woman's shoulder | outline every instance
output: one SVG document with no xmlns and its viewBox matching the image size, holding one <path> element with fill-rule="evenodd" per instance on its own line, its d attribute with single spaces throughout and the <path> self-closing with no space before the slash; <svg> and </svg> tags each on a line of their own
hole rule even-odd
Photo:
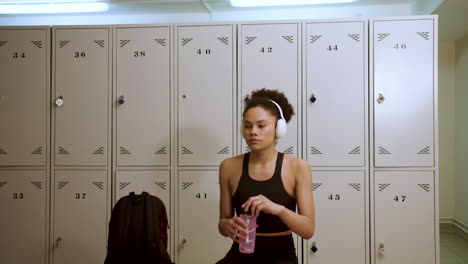
<svg viewBox="0 0 468 264">
<path fill-rule="evenodd" d="M 284 154 L 284 158 L 283 159 L 289 168 L 290 169 L 296 172 L 298 171 L 302 171 L 307 170 L 310 168 L 308 162 L 305 160 L 304 159 L 293 156 L 292 155 Z"/>
<path fill-rule="evenodd" d="M 231 171 L 240 167 L 238 166 L 242 166 L 242 165 L 244 154 L 240 154 L 242 155 L 239 155 L 224 159 L 221 163 L 220 165 L 220 169 L 224 171 Z"/>
</svg>

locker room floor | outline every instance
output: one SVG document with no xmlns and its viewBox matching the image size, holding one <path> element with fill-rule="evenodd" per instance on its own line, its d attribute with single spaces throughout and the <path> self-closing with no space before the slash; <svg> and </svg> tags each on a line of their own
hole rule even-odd
<svg viewBox="0 0 468 264">
<path fill-rule="evenodd" d="M 468 264 L 468 234 L 464 234 L 459 230 L 454 227 L 447 226 L 441 225 L 440 232 L 440 238 L 441 264 Z"/>
</svg>

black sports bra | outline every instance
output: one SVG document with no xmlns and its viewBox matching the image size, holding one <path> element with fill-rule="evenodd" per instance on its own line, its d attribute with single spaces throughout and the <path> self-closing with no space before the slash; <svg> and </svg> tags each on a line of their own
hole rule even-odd
<svg viewBox="0 0 468 264">
<path fill-rule="evenodd" d="M 284 153 L 278 152 L 274 175 L 269 179 L 265 181 L 258 181 L 251 178 L 248 174 L 248 166 L 250 153 L 245 153 L 243 161 L 243 168 L 241 177 L 236 191 L 232 198 L 233 207 L 237 216 L 239 216 L 243 211 L 242 205 L 250 197 L 262 194 L 273 202 L 284 206 L 292 211 L 296 211 L 296 199 L 290 196 L 285 189 L 281 177 L 282 164 Z M 289 230 L 289 227 L 277 216 L 260 212 L 257 221 L 258 226 L 257 231 L 259 233 L 272 233 L 281 232 Z"/>
</svg>

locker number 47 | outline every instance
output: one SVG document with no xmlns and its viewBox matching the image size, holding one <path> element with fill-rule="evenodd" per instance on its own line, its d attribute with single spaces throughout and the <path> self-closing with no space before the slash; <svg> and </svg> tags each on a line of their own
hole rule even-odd
<svg viewBox="0 0 468 264">
<path fill-rule="evenodd" d="M 401 201 L 399 202 L 405 202 L 406 198 L 406 196 L 395 196 L 395 198 L 393 200 L 397 202 Z"/>
</svg>

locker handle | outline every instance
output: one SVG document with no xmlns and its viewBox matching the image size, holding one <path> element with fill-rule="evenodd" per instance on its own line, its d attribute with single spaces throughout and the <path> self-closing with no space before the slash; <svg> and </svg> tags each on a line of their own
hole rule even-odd
<svg viewBox="0 0 468 264">
<path fill-rule="evenodd" d="M 315 253 L 319 250 L 318 249 L 316 246 L 317 243 L 314 241 L 313 240 L 312 245 L 310 249 L 313 253 Z"/>
<path fill-rule="evenodd" d="M 379 246 L 379 254 L 382 256 L 384 256 L 385 252 L 384 244 L 382 241 Z"/>
<path fill-rule="evenodd" d="M 316 94 L 314 93 L 312 93 L 310 99 L 309 97 L 309 101 L 312 103 L 315 103 L 316 99 L 317 101 Z"/>
<path fill-rule="evenodd" d="M 183 238 L 180 244 L 180 249 L 183 249 L 186 243 L 187 243 L 187 239 Z"/>
<path fill-rule="evenodd" d="M 125 103 L 125 100 L 124 95 L 121 95 L 119 98 L 118 103 L 121 105 Z"/>
<path fill-rule="evenodd" d="M 64 103 L 63 98 L 64 97 L 60 96 L 56 99 L 55 104 L 59 107 Z"/>
<path fill-rule="evenodd" d="M 385 97 L 381 94 L 380 93 L 377 99 L 377 102 L 380 104 L 384 102 L 385 101 Z"/>
<path fill-rule="evenodd" d="M 56 241 L 56 248 L 59 248 L 59 244 L 62 240 L 61 236 L 60 238 L 59 236 Z"/>
</svg>

